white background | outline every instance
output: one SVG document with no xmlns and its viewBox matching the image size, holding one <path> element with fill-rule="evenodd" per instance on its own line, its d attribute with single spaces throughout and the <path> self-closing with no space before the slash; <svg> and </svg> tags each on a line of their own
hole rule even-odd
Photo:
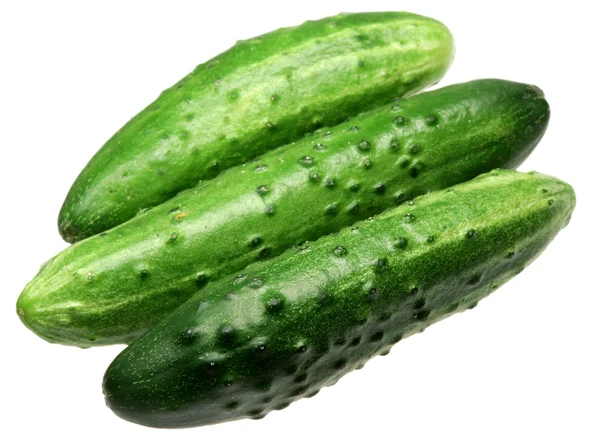
<svg viewBox="0 0 600 441">
<path fill-rule="evenodd" d="M 99 439 L 190 440 L 400 439 L 413 440 L 600 440 L 600 364 L 598 360 L 600 331 L 599 230 L 600 211 L 598 166 L 600 117 L 598 110 L 598 21 L 591 1 L 482 1 L 470 3 L 457 1 L 243 1 L 96 2 L 22 1 L 0 2 L 0 160 L 2 288 L 0 318 L 3 344 L 0 367 L 2 417 L 0 436 L 4 439 L 94 440 Z M 281 27 L 346 11 L 407 10 L 440 19 L 454 34 L 457 51 L 453 67 L 440 85 L 486 77 L 495 77 L 536 84 L 544 90 L 553 111 L 547 135 L 521 170 L 539 170 L 570 182 L 577 192 L 578 205 L 571 223 L 533 265 L 474 310 L 451 318 L 397 345 L 388 357 L 379 357 L 314 398 L 301 401 L 260 421 L 245 420 L 202 428 L 170 431 L 145 428 L 118 419 L 104 404 L 100 385 L 105 368 L 123 347 L 81 349 L 48 344 L 22 326 L 15 312 L 16 297 L 44 261 L 65 247 L 57 232 L 55 217 L 73 180 L 95 151 L 129 118 L 200 63 L 226 49 L 236 42 Z"/>
</svg>

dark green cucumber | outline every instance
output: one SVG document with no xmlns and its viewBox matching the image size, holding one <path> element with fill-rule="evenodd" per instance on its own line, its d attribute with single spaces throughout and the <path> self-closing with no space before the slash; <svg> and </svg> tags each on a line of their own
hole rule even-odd
<svg viewBox="0 0 600 441">
<path fill-rule="evenodd" d="M 271 149 L 290 142 L 317 128 L 340 123 L 350 116 L 385 103 L 394 97 L 417 91 L 438 81 L 449 67 L 453 57 L 453 40 L 446 26 L 432 19 L 402 12 L 345 14 L 275 31 L 237 44 L 229 50 L 198 67 L 131 120 L 108 141 L 83 170 L 71 188 L 59 215 L 59 230 L 65 240 L 73 242 L 106 230 L 131 218 L 141 209 L 154 206 L 169 199 L 182 190 L 196 185 L 200 179 L 212 178 L 220 171 L 252 159 Z"/>
<path fill-rule="evenodd" d="M 189 427 L 249 417 L 259 418 L 302 397 L 310 397 L 378 354 L 385 355 L 393 344 L 450 315 L 471 308 L 535 259 L 568 221 L 576 201 L 571 186 L 549 176 L 498 170 L 452 188 L 416 198 L 413 205 L 398 207 L 336 233 L 287 252 L 272 261 L 252 264 L 241 273 L 217 282 L 198 293 L 115 359 L 105 374 L 104 389 L 107 405 L 119 416 L 135 423 L 158 427 Z"/>
<path fill-rule="evenodd" d="M 417 95 L 369 112 L 337 127 L 321 130 L 302 140 L 266 154 L 258 160 L 229 170 L 109 231 L 76 244 L 50 260 L 24 290 L 18 302 L 18 311 L 23 321 L 36 333 L 49 341 L 82 346 L 130 342 L 148 330 L 160 318 L 183 302 L 208 282 L 240 270 L 254 261 L 277 255 L 293 245 L 331 233 L 419 195 L 464 181 L 497 167 L 508 168 L 517 166 L 527 157 L 545 131 L 549 115 L 548 105 L 536 87 L 500 80 L 478 80 Z"/>
</svg>

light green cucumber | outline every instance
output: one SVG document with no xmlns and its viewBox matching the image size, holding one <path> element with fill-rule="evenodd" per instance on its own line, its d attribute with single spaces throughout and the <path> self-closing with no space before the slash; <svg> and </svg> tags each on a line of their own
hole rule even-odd
<svg viewBox="0 0 600 441">
<path fill-rule="evenodd" d="M 131 218 L 140 210 L 154 206 L 234 165 L 241 164 L 320 127 L 338 124 L 350 116 L 385 103 L 396 97 L 415 92 L 439 81 L 451 63 L 454 51 L 452 36 L 444 25 L 432 19 L 403 12 L 345 14 L 275 31 L 237 44 L 227 51 L 200 65 L 132 119 L 105 144 L 82 171 L 70 190 L 59 215 L 59 230 L 65 241 L 74 242 L 108 229 Z"/>
<path fill-rule="evenodd" d="M 17 310 L 24 323 L 40 336 L 52 342 L 82 346 L 128 343 L 143 334 L 162 317 L 208 283 L 242 269 L 252 262 L 278 255 L 291 246 L 331 233 L 422 194 L 462 182 L 497 167 L 507 168 L 516 167 L 527 157 L 543 134 L 549 118 L 548 104 L 537 87 L 501 80 L 479 80 L 420 94 L 363 114 L 339 126 L 323 129 L 295 143 L 267 153 L 257 160 L 231 169 L 111 230 L 71 246 L 49 261 L 25 289 L 18 301 Z"/>
</svg>

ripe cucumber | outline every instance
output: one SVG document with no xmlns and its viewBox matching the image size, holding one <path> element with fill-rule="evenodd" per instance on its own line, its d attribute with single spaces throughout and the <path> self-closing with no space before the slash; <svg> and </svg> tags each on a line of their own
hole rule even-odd
<svg viewBox="0 0 600 441">
<path fill-rule="evenodd" d="M 291 246 L 331 233 L 419 195 L 465 181 L 491 169 L 516 167 L 527 157 L 545 131 L 550 111 L 539 89 L 529 85 L 499 80 L 479 80 L 420 94 L 371 111 L 331 129 L 322 129 L 298 142 L 267 153 L 257 161 L 233 168 L 111 230 L 71 246 L 49 261 L 21 294 L 17 308 L 23 322 L 40 336 L 52 342 L 83 346 L 131 342 L 207 283 L 242 269 L 252 262 L 280 254 Z"/>
<path fill-rule="evenodd" d="M 444 25 L 432 19 L 403 12 L 345 14 L 275 31 L 237 44 L 227 51 L 199 66 L 132 119 L 107 142 L 82 171 L 70 190 L 59 215 L 59 230 L 65 241 L 74 242 L 108 229 L 133 217 L 139 210 L 157 205 L 171 198 L 179 192 L 232 166 L 241 164 L 320 127 L 338 124 L 350 116 L 385 103 L 394 97 L 417 91 L 440 80 L 451 63 L 454 51 L 452 36 Z"/>
<path fill-rule="evenodd" d="M 412 205 L 401 206 L 301 247 L 297 247 L 268 262 L 255 263 L 236 276 L 223 279 L 202 290 L 116 358 L 106 372 L 103 385 L 107 405 L 122 418 L 140 424 L 158 427 L 185 427 L 216 423 L 245 417 L 260 418 L 273 409 L 282 409 L 299 398 L 310 397 L 378 354 L 385 355 L 395 343 L 452 314 L 470 308 L 515 275 L 539 255 L 568 220 L 576 202 L 571 186 L 549 176 L 508 171 L 495 171 L 454 187 L 417 198 Z"/>
</svg>

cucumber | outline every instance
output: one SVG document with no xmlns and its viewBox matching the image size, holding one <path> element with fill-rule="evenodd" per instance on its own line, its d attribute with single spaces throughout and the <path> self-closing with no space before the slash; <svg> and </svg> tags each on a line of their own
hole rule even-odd
<svg viewBox="0 0 600 441">
<path fill-rule="evenodd" d="M 322 129 L 298 142 L 267 153 L 261 159 L 231 169 L 109 231 L 75 244 L 50 260 L 24 290 L 16 308 L 25 324 L 48 341 L 81 346 L 129 343 L 145 332 L 161 318 L 209 282 L 240 270 L 252 262 L 280 254 L 291 246 L 331 233 L 419 195 L 464 181 L 497 167 L 515 167 L 527 157 L 544 132 L 549 118 L 548 104 L 537 87 L 501 80 L 479 80 L 420 94 L 366 113 L 337 127 Z"/>
<path fill-rule="evenodd" d="M 498 170 L 452 188 L 417 198 L 414 203 L 386 211 L 379 216 L 287 252 L 269 262 L 256 262 L 234 277 L 225 278 L 197 294 L 111 362 L 102 383 L 107 404 L 120 418 L 153 427 L 189 427 L 249 417 L 260 418 L 273 409 L 282 409 L 299 398 L 312 396 L 376 355 L 386 355 L 393 344 L 450 315 L 471 308 L 534 260 L 568 221 L 576 201 L 571 186 L 550 176 Z"/>
<path fill-rule="evenodd" d="M 199 66 L 132 119 L 107 142 L 82 171 L 67 195 L 58 219 L 60 233 L 67 242 L 74 242 L 108 229 L 133 217 L 139 210 L 157 205 L 173 197 L 181 190 L 192 187 L 202 179 L 209 179 L 231 166 L 241 164 L 320 127 L 338 124 L 350 116 L 385 103 L 394 97 L 417 91 L 438 81 L 450 66 L 454 52 L 452 36 L 444 25 L 432 19 L 403 12 L 382 12 L 339 15 L 272 32 L 237 44 L 227 51 Z"/>
</svg>

